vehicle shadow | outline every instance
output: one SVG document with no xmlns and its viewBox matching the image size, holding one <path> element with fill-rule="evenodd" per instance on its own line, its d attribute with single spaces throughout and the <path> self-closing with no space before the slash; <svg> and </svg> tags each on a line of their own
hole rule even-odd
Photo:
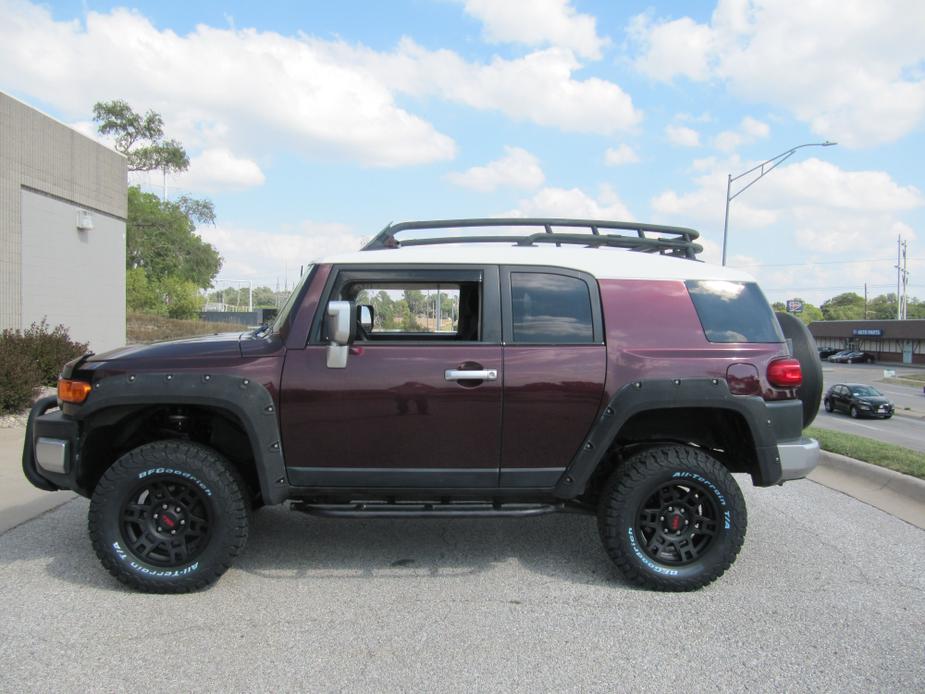
<svg viewBox="0 0 925 694">
<path fill-rule="evenodd" d="M 526 570 L 534 574 L 569 583 L 630 588 L 607 557 L 598 537 L 595 520 L 590 516 L 559 514 L 533 518 L 441 519 L 321 519 L 276 507 L 261 510 L 253 516 L 248 546 L 230 569 L 258 580 L 367 579 L 394 580 L 405 576 L 423 580 L 459 578 L 497 571 L 501 577 Z M 105 590 L 128 591 L 103 569 L 94 554 L 86 529 L 87 500 L 77 499 L 0 536 L 0 570 L 5 574 L 11 565 L 41 561 L 45 572 L 54 579 L 81 586 Z"/>
</svg>

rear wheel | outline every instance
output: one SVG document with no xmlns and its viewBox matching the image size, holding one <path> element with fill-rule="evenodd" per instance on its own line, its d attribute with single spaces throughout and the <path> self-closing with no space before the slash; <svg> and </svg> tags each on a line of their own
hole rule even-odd
<svg viewBox="0 0 925 694">
<path fill-rule="evenodd" d="M 108 469 L 94 491 L 89 512 L 89 530 L 94 549 L 105 568 L 120 581 L 138 590 L 159 593 L 179 593 L 201 589 L 216 581 L 245 546 L 248 532 L 249 509 L 243 481 L 229 462 L 211 448 L 185 441 L 162 441 L 143 445 L 122 456 Z"/>
<path fill-rule="evenodd" d="M 744 540 L 747 522 L 745 503 L 740 489 L 725 467 L 702 450 L 686 446 L 662 446 L 641 451 L 630 456 L 617 468 L 603 489 L 599 502 L 598 521 L 601 538 L 608 554 L 626 578 L 637 585 L 664 591 L 688 591 L 707 585 L 723 574 L 733 563 Z"/>
</svg>

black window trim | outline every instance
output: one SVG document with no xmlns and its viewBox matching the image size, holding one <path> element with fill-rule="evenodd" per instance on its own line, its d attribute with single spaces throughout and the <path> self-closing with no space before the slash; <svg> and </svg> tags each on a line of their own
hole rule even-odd
<svg viewBox="0 0 925 694">
<path fill-rule="evenodd" d="M 499 270 L 497 265 L 423 264 L 403 264 L 379 263 L 375 264 L 349 264 L 333 266 L 327 279 L 309 334 L 308 345 L 327 345 L 326 341 L 322 340 L 323 316 L 333 293 L 349 281 L 389 281 L 385 275 L 401 274 L 401 278 L 393 281 L 458 283 L 478 281 L 482 285 L 481 328 L 481 339 L 477 341 L 441 340 L 432 338 L 419 340 L 408 339 L 396 340 L 377 339 L 373 342 L 364 342 L 363 347 L 386 346 L 428 346 L 501 345 L 501 310 L 500 303 Z"/>
<path fill-rule="evenodd" d="M 501 267 L 502 342 L 506 345 L 529 346 L 587 346 L 604 344 L 603 321 L 599 288 L 596 279 L 590 274 L 575 270 L 550 266 L 516 265 L 505 265 Z M 516 342 L 513 338 L 513 308 L 511 278 L 511 273 L 538 274 L 553 274 L 582 280 L 587 286 L 591 303 L 592 331 L 592 342 Z"/>
</svg>

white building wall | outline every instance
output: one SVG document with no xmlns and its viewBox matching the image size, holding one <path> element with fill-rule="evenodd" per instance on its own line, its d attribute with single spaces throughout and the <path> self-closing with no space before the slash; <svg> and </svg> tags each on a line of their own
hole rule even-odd
<svg viewBox="0 0 925 694">
<path fill-rule="evenodd" d="M 98 212 L 89 212 L 94 228 L 87 230 L 77 230 L 79 206 L 24 189 L 21 194 L 22 262 L 22 326 L 46 319 L 50 326 L 62 324 L 68 327 L 71 337 L 77 341 L 90 343 L 90 348 L 97 353 L 123 345 L 125 340 L 125 226 L 123 221 Z"/>
<path fill-rule="evenodd" d="M 127 169 L 125 157 L 0 91 L 0 329 L 22 329 L 46 315 L 50 324 L 62 323 L 97 351 L 124 343 L 124 237 L 127 200 Z M 47 291 L 39 280 L 62 276 L 68 271 L 65 262 L 83 256 L 85 276 L 72 280 L 65 293 L 59 284 L 54 291 Z M 76 207 L 90 210 L 101 231 L 94 237 L 91 230 L 84 241 L 76 240 Z M 121 319 L 121 333 L 116 333 L 113 323 Z M 97 261 L 87 252 L 91 249 L 100 254 Z M 46 248 L 46 243 L 61 247 Z"/>
</svg>

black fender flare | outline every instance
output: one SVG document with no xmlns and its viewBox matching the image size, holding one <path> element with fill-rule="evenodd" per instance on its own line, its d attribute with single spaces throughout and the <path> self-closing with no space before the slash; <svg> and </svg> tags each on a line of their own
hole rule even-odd
<svg viewBox="0 0 925 694">
<path fill-rule="evenodd" d="M 94 383 L 92 391 L 86 402 L 72 413 L 75 420 L 84 421 L 105 410 L 116 407 L 162 405 L 199 405 L 229 413 L 242 423 L 251 445 L 262 497 L 265 504 L 279 504 L 289 496 L 289 487 L 284 460 L 276 406 L 269 392 L 262 384 L 242 376 L 194 373 L 148 373 L 126 374 L 104 378 Z"/>
<path fill-rule="evenodd" d="M 725 379 L 711 379 L 677 379 L 636 381 L 627 384 L 616 393 L 600 414 L 577 452 L 555 487 L 555 496 L 562 498 L 573 498 L 583 493 L 589 480 L 624 424 L 634 415 L 650 410 L 687 408 L 722 409 L 741 414 L 750 430 L 754 442 L 758 469 L 753 478 L 757 486 L 770 486 L 780 481 L 782 474 L 777 441 L 800 436 L 802 407 L 797 399 L 778 403 L 766 403 L 761 397 L 732 395 Z"/>
</svg>

